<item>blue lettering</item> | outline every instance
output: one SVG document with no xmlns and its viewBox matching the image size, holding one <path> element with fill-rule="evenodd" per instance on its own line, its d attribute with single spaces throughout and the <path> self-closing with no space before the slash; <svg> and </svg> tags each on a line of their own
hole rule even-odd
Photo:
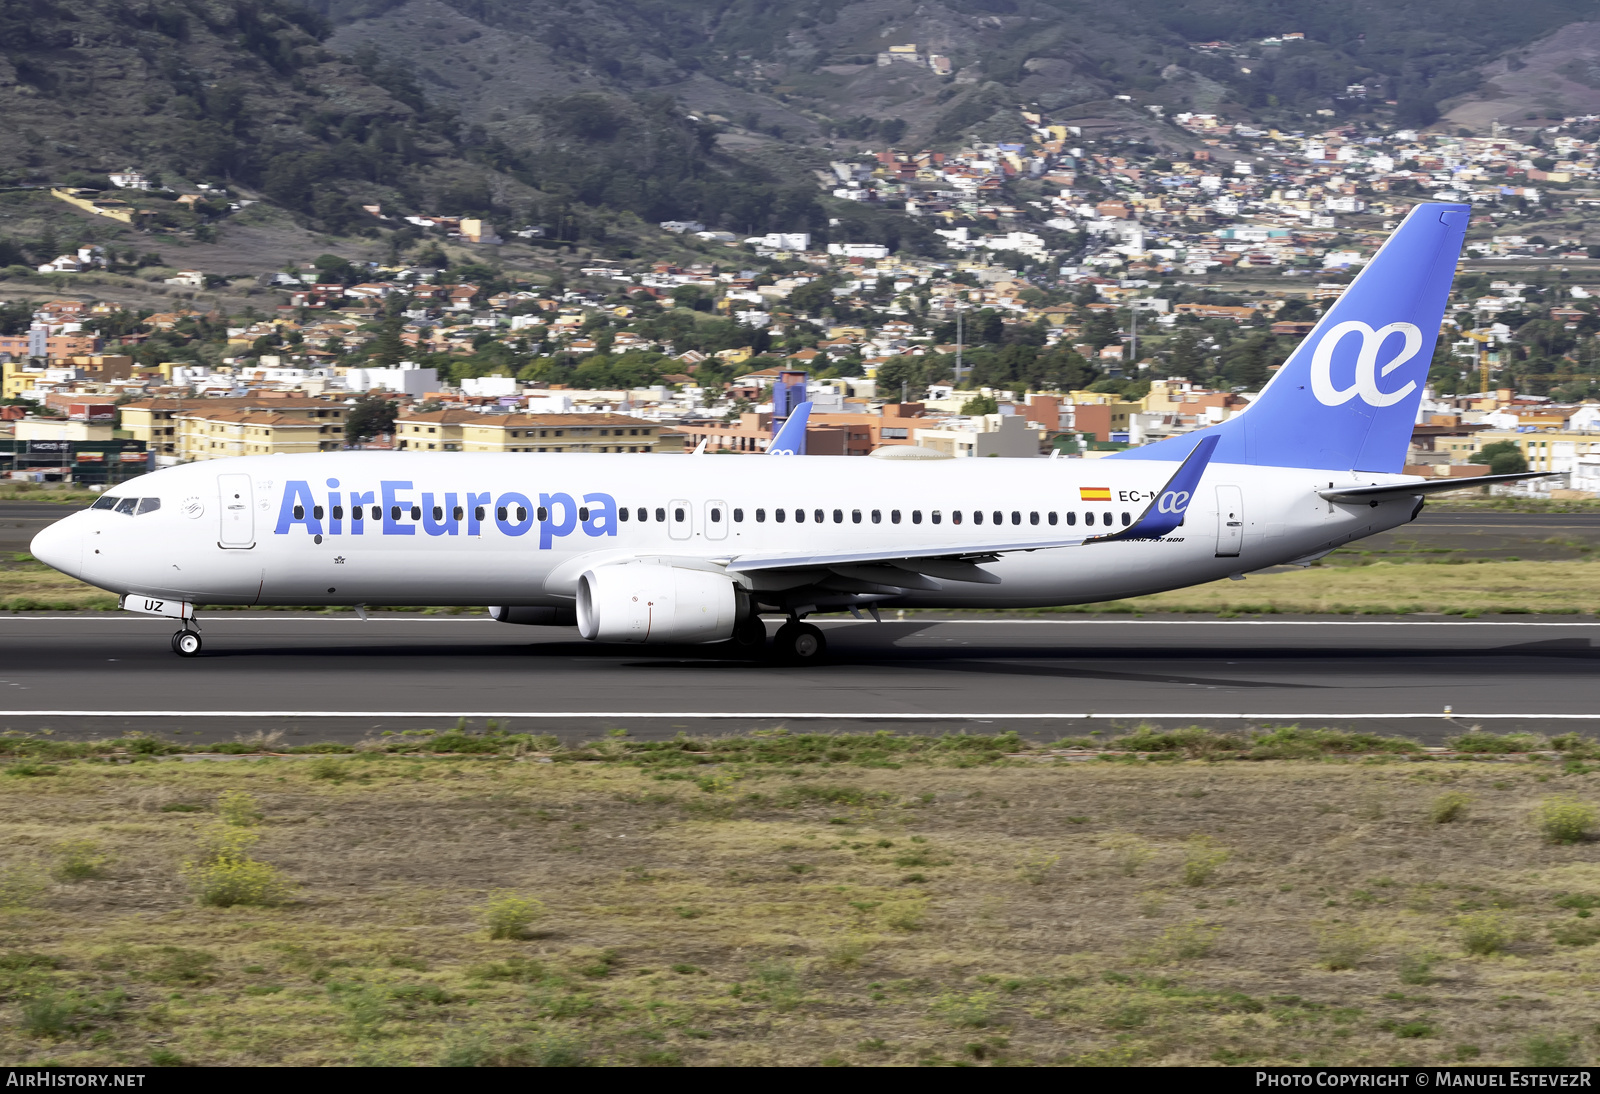
<svg viewBox="0 0 1600 1094">
<path fill-rule="evenodd" d="M 355 511 L 371 504 L 375 498 L 373 492 L 361 492 L 351 491 L 349 495 L 352 512 L 352 523 L 351 532 L 355 535 L 363 534 L 366 521 L 359 517 L 354 516 Z"/>
<path fill-rule="evenodd" d="M 535 516 L 532 510 L 532 504 L 526 496 L 520 493 L 511 492 L 501 495 L 496 502 L 496 522 L 501 532 L 509 536 L 520 536 L 526 534 L 532 526 Z"/>
<path fill-rule="evenodd" d="M 583 529 L 586 535 L 594 537 L 603 536 L 614 536 L 618 534 L 617 509 L 614 497 L 603 493 L 584 494 L 584 501 L 588 504 L 590 511 L 589 520 L 584 523 Z"/>
<path fill-rule="evenodd" d="M 547 509 L 548 518 L 541 523 L 540 536 L 540 550 L 551 549 L 553 537 L 565 537 L 575 529 L 577 517 L 575 500 L 566 493 L 540 494 L 540 505 Z M 561 521 L 556 523 L 556 508 L 559 504 L 561 508 Z"/>
<path fill-rule="evenodd" d="M 477 508 L 489 506 L 492 494 L 488 493 L 475 493 L 469 492 L 467 496 L 468 536 L 479 536 L 481 532 L 481 526 Z"/>
<path fill-rule="evenodd" d="M 279 535 L 286 534 L 294 524 L 301 524 L 309 534 L 322 534 L 321 524 L 314 515 L 314 502 L 308 483 L 304 481 L 290 481 L 285 484 L 285 490 L 275 533 Z M 300 508 L 300 516 L 294 514 L 297 504 Z"/>
<path fill-rule="evenodd" d="M 453 513 L 457 498 L 457 493 L 445 493 L 445 504 L 443 508 L 445 516 L 443 523 L 436 522 L 433 517 L 434 503 L 434 493 L 423 493 L 424 531 L 431 536 L 459 534 L 459 524 Z"/>
<path fill-rule="evenodd" d="M 381 484 L 383 512 L 382 511 L 383 535 L 414 535 L 416 530 L 414 525 L 403 525 L 393 519 L 394 508 L 398 506 L 409 509 L 412 503 L 409 499 L 403 499 L 396 496 L 396 491 L 412 489 L 413 483 L 409 480 L 383 480 Z"/>
</svg>

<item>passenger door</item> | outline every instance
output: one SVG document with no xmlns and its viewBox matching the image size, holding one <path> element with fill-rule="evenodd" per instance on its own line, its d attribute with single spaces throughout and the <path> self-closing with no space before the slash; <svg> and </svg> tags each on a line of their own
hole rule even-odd
<svg viewBox="0 0 1600 1094">
<path fill-rule="evenodd" d="M 692 535 L 691 505 L 685 500 L 674 500 L 669 503 L 669 537 L 676 540 L 686 540 Z"/>
<path fill-rule="evenodd" d="M 225 474 L 218 476 L 220 503 L 220 522 L 219 546 L 230 549 L 248 549 L 255 545 L 253 514 L 253 498 L 251 477 L 246 474 Z"/>
<path fill-rule="evenodd" d="M 703 525 L 706 538 L 710 540 L 721 540 L 726 538 L 728 534 L 729 515 L 725 502 L 718 500 L 713 500 L 705 503 L 705 521 Z"/>
<path fill-rule="evenodd" d="M 1216 557 L 1236 557 L 1240 554 L 1243 536 L 1243 501 L 1241 488 L 1233 485 L 1220 485 L 1216 487 L 1217 507 L 1217 536 Z"/>
</svg>

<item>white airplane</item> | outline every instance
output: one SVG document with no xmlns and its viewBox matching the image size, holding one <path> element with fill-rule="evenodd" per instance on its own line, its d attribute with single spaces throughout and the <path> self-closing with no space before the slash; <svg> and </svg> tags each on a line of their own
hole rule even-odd
<svg viewBox="0 0 1600 1094">
<path fill-rule="evenodd" d="M 171 646 L 183 657 L 200 653 L 196 605 L 489 605 L 492 618 L 512 624 L 576 625 L 583 638 L 604 643 L 765 645 L 764 611 L 787 614 L 774 643 L 779 658 L 810 663 L 826 653 L 823 633 L 804 620 L 810 613 L 890 607 L 1001 609 L 1090 603 L 1163 591 L 1322 556 L 1340 545 L 1414 520 L 1429 493 L 1528 475 L 1428 481 L 1400 473 L 1469 215 L 1465 204 L 1419 204 L 1243 414 L 1219 425 L 1098 460 L 964 460 L 692 458 L 642 454 L 479 454 L 364 451 L 234 458 L 172 467 L 130 480 L 37 534 L 31 552 L 52 567 L 120 595 L 123 609 L 182 620 Z M 771 445 L 779 454 L 796 450 L 803 410 Z"/>
</svg>

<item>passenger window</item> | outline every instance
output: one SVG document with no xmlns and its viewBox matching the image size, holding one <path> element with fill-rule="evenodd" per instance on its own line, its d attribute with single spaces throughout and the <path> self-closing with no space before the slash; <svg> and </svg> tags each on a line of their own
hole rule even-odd
<svg viewBox="0 0 1600 1094">
<path fill-rule="evenodd" d="M 881 523 L 882 516 L 881 515 L 881 510 L 875 509 L 871 511 L 871 519 L 872 523 L 877 524 Z"/>
<path fill-rule="evenodd" d="M 718 508 L 713 508 L 709 511 L 710 521 L 713 523 L 720 523 L 722 519 L 721 510 Z"/>
<path fill-rule="evenodd" d="M 983 515 L 982 511 L 974 511 L 973 516 L 973 523 L 976 525 L 983 525 Z"/>
<path fill-rule="evenodd" d="M 684 508 L 674 508 L 674 521 L 679 523 L 684 522 L 686 518 Z"/>
<path fill-rule="evenodd" d="M 420 507 L 414 505 L 411 509 L 410 514 L 412 521 L 420 521 L 422 516 L 422 511 Z"/>
<path fill-rule="evenodd" d="M 817 523 L 823 523 L 825 520 L 825 515 L 824 511 L 820 509 L 813 510 L 813 520 Z"/>
<path fill-rule="evenodd" d="M 432 509 L 432 515 L 434 522 L 442 521 L 444 512 L 443 507 L 439 506 L 434 506 Z"/>
<path fill-rule="evenodd" d="M 1091 526 L 1095 525 L 1095 515 L 1093 511 L 1089 511 L 1085 513 L 1084 520 L 1086 525 Z"/>
<path fill-rule="evenodd" d="M 452 512 L 453 519 L 458 521 L 464 518 L 464 508 L 461 506 L 454 506 Z M 336 506 L 334 514 L 336 518 L 340 516 L 339 510 Z"/>
<path fill-rule="evenodd" d="M 89 508 L 99 510 L 113 510 L 120 499 L 109 495 L 101 495 Z"/>
<path fill-rule="evenodd" d="M 891 523 L 896 524 L 901 523 L 901 510 L 891 510 Z"/>
<path fill-rule="evenodd" d="M 332 517 L 336 520 L 342 520 L 344 515 L 343 506 L 332 506 Z"/>
<path fill-rule="evenodd" d="M 655 511 L 655 520 L 658 522 L 666 522 L 666 512 L 664 508 L 658 507 Z"/>
<path fill-rule="evenodd" d="M 474 519 L 480 522 L 485 519 L 486 511 L 486 507 L 482 506 L 476 506 L 474 510 Z"/>
<path fill-rule="evenodd" d="M 519 505 L 516 510 L 517 522 L 520 524 L 527 521 L 527 511 L 524 507 Z"/>
<path fill-rule="evenodd" d="M 1132 521 L 1130 513 L 1126 511 L 1121 513 L 1121 522 L 1124 527 L 1131 525 Z"/>
<path fill-rule="evenodd" d="M 734 522 L 744 522 L 744 510 L 741 508 L 735 508 L 732 512 L 732 517 Z"/>
<path fill-rule="evenodd" d="M 942 523 L 942 515 L 941 511 L 932 511 L 931 516 L 931 522 L 936 525 Z"/>
<path fill-rule="evenodd" d="M 382 507 L 374 504 L 371 508 L 371 518 L 374 520 L 382 520 Z M 395 509 L 395 519 L 398 519 L 398 506 Z"/>
<path fill-rule="evenodd" d="M 783 523 L 786 518 L 786 510 L 780 508 L 774 510 L 774 518 L 776 522 Z"/>
<path fill-rule="evenodd" d="M 303 520 L 305 516 L 305 510 L 303 506 L 298 504 L 293 507 L 293 516 L 295 520 Z M 126 508 L 119 502 L 118 512 L 122 511 L 131 512 L 133 508 L 133 499 L 126 499 Z"/>
<path fill-rule="evenodd" d="M 637 519 L 641 522 L 647 522 L 649 518 L 649 509 L 640 506 L 637 510 Z"/>
<path fill-rule="evenodd" d="M 766 518 L 766 510 L 763 508 L 757 508 L 754 513 L 755 522 L 765 522 Z"/>
<path fill-rule="evenodd" d="M 1056 512 L 1052 511 L 1047 514 L 1047 520 L 1049 525 L 1054 526 L 1058 524 L 1058 516 Z"/>
<path fill-rule="evenodd" d="M 852 523 L 857 524 L 862 523 L 862 515 L 861 510 L 857 509 L 852 511 Z"/>
<path fill-rule="evenodd" d="M 360 506 L 353 506 L 351 509 L 351 516 L 354 521 L 362 521 L 365 515 L 365 510 Z"/>
<path fill-rule="evenodd" d="M 796 509 L 794 515 L 795 523 L 803 523 L 805 520 L 805 511 L 802 509 Z"/>
<path fill-rule="evenodd" d="M 1038 525 L 1040 522 L 1039 512 L 1033 511 L 1029 515 L 1029 521 L 1030 525 Z"/>
<path fill-rule="evenodd" d="M 313 507 L 313 517 L 317 520 L 322 520 L 324 516 L 324 508 L 319 505 Z"/>
<path fill-rule="evenodd" d="M 619 520 L 622 522 L 626 522 L 630 519 L 628 507 L 620 507 L 618 512 Z"/>
<path fill-rule="evenodd" d="M 922 524 L 922 512 L 919 510 L 913 510 L 911 514 L 912 523 L 918 525 Z"/>
<path fill-rule="evenodd" d="M 952 512 L 952 523 L 959 526 L 962 522 L 962 515 L 961 511 L 957 510 Z"/>
<path fill-rule="evenodd" d="M 586 507 L 580 507 L 578 510 L 578 520 L 582 523 L 588 522 L 590 517 L 590 510 Z"/>
<path fill-rule="evenodd" d="M 503 506 L 496 507 L 496 517 L 498 521 L 505 521 L 507 518 L 507 509 Z"/>
<path fill-rule="evenodd" d="M 139 502 L 136 514 L 141 515 L 148 512 L 159 510 L 161 503 L 159 498 L 142 498 Z"/>
<path fill-rule="evenodd" d="M 548 520 L 548 509 L 542 506 L 537 509 L 537 518 L 540 522 L 544 522 Z"/>
<path fill-rule="evenodd" d="M 1066 523 L 1070 526 L 1074 526 L 1077 522 L 1077 514 L 1073 511 L 1066 512 Z"/>
<path fill-rule="evenodd" d="M 833 512 L 833 523 L 843 523 L 843 511 L 839 509 L 835 509 Z"/>
<path fill-rule="evenodd" d="M 1011 523 L 1018 526 L 1021 522 L 1021 514 L 1018 510 L 1011 513 Z"/>
<path fill-rule="evenodd" d="M 999 511 L 994 511 L 992 515 L 992 521 L 995 525 L 999 525 L 1003 523 L 1003 513 Z"/>
</svg>

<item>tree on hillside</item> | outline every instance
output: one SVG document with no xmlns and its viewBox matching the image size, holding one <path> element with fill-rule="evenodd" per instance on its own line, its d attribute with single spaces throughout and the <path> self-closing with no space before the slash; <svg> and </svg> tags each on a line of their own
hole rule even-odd
<svg viewBox="0 0 1600 1094">
<path fill-rule="evenodd" d="M 347 440 L 351 443 L 358 443 L 381 434 L 392 432 L 395 419 L 395 407 L 391 401 L 381 396 L 369 394 L 357 400 L 350 409 L 346 417 L 345 430 Z"/>
<path fill-rule="evenodd" d="M 1492 474 L 1513 474 L 1527 471 L 1528 467 L 1526 459 L 1516 444 L 1509 440 L 1488 444 L 1473 453 L 1469 458 L 1469 462 L 1488 465 Z"/>
</svg>

